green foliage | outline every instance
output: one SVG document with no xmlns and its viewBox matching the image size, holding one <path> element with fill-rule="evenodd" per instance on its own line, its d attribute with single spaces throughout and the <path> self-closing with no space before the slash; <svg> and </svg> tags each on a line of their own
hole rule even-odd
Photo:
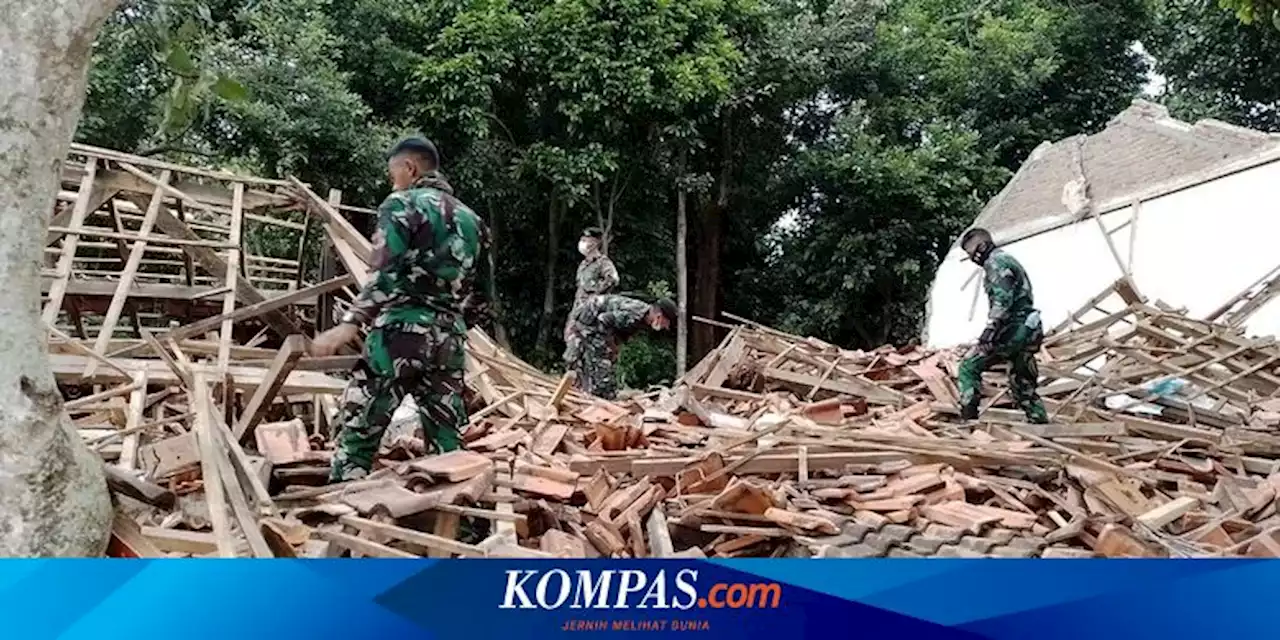
<svg viewBox="0 0 1280 640">
<path fill-rule="evenodd" d="M 1277 29 L 1280 29 L 1280 3 L 1273 0 L 1219 0 L 1219 4 L 1222 8 L 1234 11 L 1237 18 L 1245 24 L 1251 24 L 1256 21 L 1265 24 L 1269 23 Z"/>
<path fill-rule="evenodd" d="M 1157 61 L 1157 69 L 1167 80 L 1162 100 L 1178 117 L 1188 120 L 1210 117 L 1266 131 L 1280 131 L 1280 32 L 1264 24 L 1242 24 L 1235 16 L 1208 3 L 1195 0 L 1162 0 L 1151 35 L 1143 42 Z"/>
<path fill-rule="evenodd" d="M 662 340 L 646 334 L 640 334 L 620 347 L 615 373 L 620 388 L 645 389 L 652 385 L 671 384 L 675 369 L 675 354 L 674 347 L 669 340 Z"/>
<path fill-rule="evenodd" d="M 557 366 L 560 330 L 573 295 L 577 232 L 586 225 L 610 228 L 610 254 L 621 272 L 620 290 L 674 297 L 676 187 L 687 190 L 692 314 L 709 305 L 849 346 L 908 341 L 917 334 L 932 274 L 953 240 L 1038 143 L 1100 128 L 1139 91 L 1146 68 L 1132 43 L 1160 39 L 1162 65 L 1190 62 L 1205 49 L 1168 30 L 1153 38 L 1149 0 L 679 0 L 429 0 L 412 4 L 390 0 L 130 1 L 113 17 L 96 44 L 88 98 L 78 138 L 94 144 L 271 175 L 295 174 L 320 188 L 341 188 L 346 202 L 374 206 L 387 193 L 382 153 L 397 136 L 419 131 L 435 140 L 458 196 L 482 212 L 494 230 L 500 317 L 517 352 L 535 365 Z M 641 336 L 622 348 L 618 374 L 634 388 L 672 378 L 675 352 L 666 337 Z M 1275 78 L 1275 53 L 1264 48 L 1250 68 L 1224 38 L 1212 44 L 1221 75 L 1187 91 L 1209 107 L 1217 85 L 1258 70 L 1258 94 L 1239 89 L 1241 101 L 1256 100 Z M 250 224 L 246 231 L 253 250 L 288 256 L 293 243 L 277 230 Z M 1164 0 L 1189 12 L 1192 0 Z"/>
</svg>

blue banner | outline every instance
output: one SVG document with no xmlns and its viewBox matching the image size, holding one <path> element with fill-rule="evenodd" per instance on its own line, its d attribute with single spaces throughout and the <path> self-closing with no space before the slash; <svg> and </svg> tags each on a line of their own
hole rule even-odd
<svg viewBox="0 0 1280 640">
<path fill-rule="evenodd" d="M 266 637 L 276 640 L 333 638 L 422 639 L 541 638 L 587 634 L 646 634 L 650 636 L 781 640 L 884 637 L 968 639 L 1221 638 L 1244 634 L 1269 638 L 1277 622 L 1272 607 L 1280 580 L 1279 562 L 1240 560 L 745 560 L 719 561 L 279 560 L 16 560 L 0 563 L 0 585 L 10 638 L 174 638 L 189 640 Z"/>
</svg>

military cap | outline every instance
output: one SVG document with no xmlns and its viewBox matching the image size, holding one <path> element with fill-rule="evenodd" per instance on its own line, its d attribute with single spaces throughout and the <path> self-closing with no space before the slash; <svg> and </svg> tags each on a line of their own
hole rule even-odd
<svg viewBox="0 0 1280 640">
<path fill-rule="evenodd" d="M 963 235 L 961 239 L 961 246 L 967 245 L 971 240 L 980 239 L 989 242 L 993 241 L 992 235 L 985 229 L 978 227 L 974 227 L 967 230 Z"/>
<path fill-rule="evenodd" d="M 603 230 L 598 227 L 589 227 L 584 229 L 582 233 L 582 237 L 599 239 L 603 237 Z"/>
<path fill-rule="evenodd" d="M 671 325 L 676 324 L 678 317 L 678 307 L 671 299 L 663 297 L 657 300 L 654 304 L 668 320 Z"/>
<path fill-rule="evenodd" d="M 422 155 L 430 159 L 434 167 L 439 167 L 439 154 L 435 145 L 429 140 L 423 137 L 414 136 L 403 139 L 391 148 L 387 155 L 388 159 L 393 158 L 403 153 L 413 153 Z"/>
</svg>

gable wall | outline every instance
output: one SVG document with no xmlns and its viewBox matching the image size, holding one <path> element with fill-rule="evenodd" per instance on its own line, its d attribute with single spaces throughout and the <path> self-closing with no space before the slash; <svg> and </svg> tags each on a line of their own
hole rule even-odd
<svg viewBox="0 0 1280 640">
<path fill-rule="evenodd" d="M 1280 162 L 1274 162 L 1141 203 L 1131 251 L 1133 207 L 1118 209 L 1102 216 L 1122 261 L 1131 264 L 1136 285 L 1147 298 L 1189 308 L 1193 316 L 1203 316 L 1280 264 Z M 1046 328 L 1052 328 L 1123 274 L 1093 219 L 1078 222 L 1014 242 L 1004 248 L 1021 261 L 1029 273 Z M 929 346 L 946 347 L 971 342 L 980 334 L 986 318 L 987 304 L 979 277 L 970 278 L 978 269 L 955 247 L 941 266 L 932 285 L 925 337 Z M 1255 335 L 1280 335 L 1280 301 L 1275 301 L 1257 312 L 1245 328 Z"/>
</svg>

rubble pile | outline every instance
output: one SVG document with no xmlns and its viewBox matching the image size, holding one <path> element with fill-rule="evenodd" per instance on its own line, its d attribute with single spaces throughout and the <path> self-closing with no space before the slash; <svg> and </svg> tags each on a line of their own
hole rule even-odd
<svg viewBox="0 0 1280 640">
<path fill-rule="evenodd" d="M 326 485 L 339 394 L 356 355 L 306 358 L 307 301 L 353 289 L 368 279 L 368 243 L 346 220 L 335 196 L 322 200 L 301 182 L 256 182 L 81 147 L 87 170 L 64 176 L 66 235 L 49 256 L 57 265 L 48 297 L 77 311 L 50 323 L 52 368 L 68 393 L 67 409 L 85 442 L 102 456 L 117 507 L 112 556 L 386 557 L 1072 557 L 1239 556 L 1280 557 L 1280 435 L 1280 348 L 1273 339 L 1247 338 L 1232 319 L 1209 322 L 1145 297 L 1125 278 L 1048 331 L 1039 359 L 1050 424 L 1028 424 L 1011 404 L 1001 372 L 989 374 L 979 420 L 959 421 L 953 377 L 961 351 L 886 347 L 858 352 L 727 316 L 723 342 L 671 387 L 610 402 L 575 392 L 572 377 L 547 375 L 503 350 L 478 329 L 470 331 L 466 363 L 470 416 L 462 450 L 429 456 L 411 411 L 389 430 L 370 477 Z M 239 226 L 246 220 L 271 221 L 270 209 L 304 209 L 325 230 L 330 252 L 347 271 L 313 284 L 300 275 L 275 296 L 261 293 L 280 277 L 243 275 Z M 98 299 L 110 330 L 141 292 L 190 311 L 196 301 L 223 295 L 222 313 L 154 328 L 138 327 L 139 340 L 87 339 L 78 303 Z M 93 234 L 133 242 L 141 257 L 155 245 L 181 260 L 125 262 L 124 272 L 108 276 L 79 264 L 130 246 L 72 241 Z M 281 219 L 275 224 L 306 234 L 306 224 Z M 284 265 L 288 259 L 259 256 L 251 263 Z M 115 225 L 86 224 L 109 210 Z M 194 265 L 206 272 L 207 287 L 189 276 Z M 241 341 L 241 326 L 257 333 Z"/>
</svg>

